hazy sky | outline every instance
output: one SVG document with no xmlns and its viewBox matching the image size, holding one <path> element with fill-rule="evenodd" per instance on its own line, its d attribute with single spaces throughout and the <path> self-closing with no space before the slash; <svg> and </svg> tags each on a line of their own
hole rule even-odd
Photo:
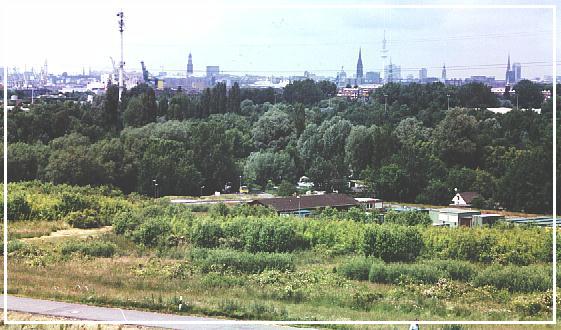
<svg viewBox="0 0 561 330">
<path fill-rule="evenodd" d="M 222 71 L 237 74 L 250 72 L 280 75 L 302 74 L 305 69 L 319 75 L 334 76 L 343 65 L 348 75 L 355 74 L 358 51 L 361 46 L 364 71 L 381 71 L 383 64 L 380 51 L 384 28 L 392 63 L 402 66 L 402 76 L 417 75 L 420 67 L 427 67 L 429 76 L 440 76 L 442 64 L 446 64 L 449 78 L 476 75 L 493 75 L 503 80 L 508 52 L 512 62 L 522 62 L 522 77 L 532 78 L 551 74 L 552 48 L 552 9 L 478 9 L 322 8 L 318 5 L 343 3 L 330 1 L 318 2 L 274 2 L 275 8 L 255 8 L 256 2 L 246 2 L 240 7 L 233 7 L 234 2 L 148 1 L 61 1 L 18 0 L 4 5 L 4 37 L 7 41 L 2 60 L 10 67 L 40 67 L 47 59 L 50 72 L 81 72 L 82 68 L 111 69 L 110 56 L 119 61 L 119 37 L 116 13 L 122 8 L 125 14 L 125 69 L 139 71 L 143 59 L 151 72 L 180 70 L 185 72 L 188 52 L 192 52 L 195 71 L 204 71 L 206 65 L 219 65 Z M 412 2 L 389 2 L 361 1 L 353 4 L 407 4 Z M 561 16 L 558 9 L 558 31 L 561 26 Z M 556 4 L 553 0 L 540 4 Z M 435 1 L 422 3 L 447 4 Z M 517 3 L 504 1 L 497 4 Z M 292 4 L 299 7 L 284 8 Z"/>
</svg>

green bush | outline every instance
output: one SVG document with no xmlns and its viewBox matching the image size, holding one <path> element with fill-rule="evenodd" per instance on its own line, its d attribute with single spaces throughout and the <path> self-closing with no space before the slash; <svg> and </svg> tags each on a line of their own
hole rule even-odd
<svg viewBox="0 0 561 330">
<path fill-rule="evenodd" d="M 409 226 L 422 225 L 426 226 L 433 224 L 428 214 L 418 211 L 408 211 L 404 212 L 388 211 L 384 216 L 384 223 L 390 223 Z"/>
<path fill-rule="evenodd" d="M 530 228 L 520 227 L 510 228 L 497 226 L 493 228 L 469 228 L 465 227 L 457 228 L 450 228 L 428 227 L 422 231 L 424 246 L 423 254 L 427 257 L 445 259 L 466 260 L 480 262 L 491 262 L 503 264 L 509 264 L 526 265 L 539 262 L 551 262 L 552 250 L 551 231 L 544 228 L 534 227 Z"/>
<path fill-rule="evenodd" d="M 212 220 L 204 220 L 201 222 L 196 223 L 192 228 L 191 235 L 191 241 L 195 246 L 207 248 L 213 248 L 218 246 L 220 240 L 223 236 L 223 232 L 220 224 Z"/>
<path fill-rule="evenodd" d="M 120 235 L 124 235 L 130 237 L 131 233 L 141 224 L 141 219 L 133 214 L 132 212 L 119 212 L 115 217 L 113 221 L 113 229 L 116 234 Z"/>
<path fill-rule="evenodd" d="M 357 256 L 342 264 L 337 268 L 338 273 L 342 274 L 344 276 L 349 279 L 358 280 L 368 280 L 369 274 L 370 269 L 373 262 L 371 258 L 361 256 Z"/>
<path fill-rule="evenodd" d="M 27 200 L 25 194 L 21 193 L 9 193 L 8 195 L 7 216 L 8 220 L 16 221 L 21 220 L 28 220 L 32 211 L 31 206 Z M 3 202 L 2 201 L 1 205 L 3 209 Z"/>
<path fill-rule="evenodd" d="M 449 260 L 431 260 L 423 262 L 424 263 L 434 267 L 445 274 L 446 277 L 452 279 L 452 280 L 467 281 L 471 280 L 476 274 L 477 272 L 476 266 L 467 261 Z"/>
<path fill-rule="evenodd" d="M 398 284 L 402 282 L 423 283 L 436 283 L 440 278 L 444 278 L 446 274 L 437 268 L 428 264 L 414 264 L 392 263 L 387 264 L 382 262 L 374 262 L 371 266 L 368 278 L 370 282 L 383 283 L 387 283 Z"/>
<path fill-rule="evenodd" d="M 153 218 L 147 220 L 141 224 L 139 226 L 132 234 L 133 241 L 142 244 L 146 246 L 155 246 L 163 244 L 167 242 L 169 237 L 171 233 L 171 225 L 168 219 L 161 217 Z"/>
<path fill-rule="evenodd" d="M 246 252 L 232 250 L 214 249 L 195 249 L 190 253 L 190 258 L 194 265 L 200 269 L 202 273 L 217 272 L 221 272 L 231 271 L 245 273 L 259 273 L 267 269 L 271 270 L 288 271 L 294 270 L 294 262 L 292 256 L 288 254 L 278 253 L 267 253 L 261 252 L 253 254 Z"/>
<path fill-rule="evenodd" d="M 228 216 L 229 212 L 229 208 L 223 203 L 219 203 L 211 206 L 209 212 L 211 216 L 216 217 L 223 217 Z"/>
<path fill-rule="evenodd" d="M 64 216 L 71 212 L 81 211 L 87 209 L 94 208 L 94 205 L 89 201 L 83 195 L 79 193 L 69 192 L 64 192 L 61 197 L 60 202 L 56 205 L 56 209 L 60 216 Z"/>
<path fill-rule="evenodd" d="M 416 227 L 412 227 L 393 225 L 367 225 L 362 244 L 362 252 L 366 255 L 380 258 L 385 261 L 414 261 L 420 253 L 423 247 L 423 243 L 420 232 Z"/>
<path fill-rule="evenodd" d="M 244 250 L 251 252 L 287 252 L 307 247 L 307 245 L 304 241 L 288 223 L 284 223 L 280 221 L 276 221 L 267 219 L 248 221 L 243 227 Z"/>
<path fill-rule="evenodd" d="M 204 212 L 208 212 L 209 211 L 209 207 L 208 205 L 200 204 L 196 204 L 198 205 L 189 206 L 189 209 L 193 212 L 200 213 Z"/>
<path fill-rule="evenodd" d="M 99 241 L 82 242 L 78 241 L 72 241 L 64 244 L 61 249 L 61 253 L 66 256 L 76 252 L 84 255 L 96 257 L 110 257 L 114 255 L 116 250 L 116 245 L 112 243 Z"/>
<path fill-rule="evenodd" d="M 499 289 L 504 289 L 513 292 L 524 292 L 545 291 L 551 289 L 552 283 L 551 275 L 552 271 L 550 267 L 546 267 L 541 265 L 525 266 L 508 266 L 494 265 L 485 269 L 476 276 L 473 280 L 474 285 L 479 286 L 491 285 Z"/>
<path fill-rule="evenodd" d="M 75 228 L 86 229 L 94 228 L 98 228 L 102 226 L 102 224 L 96 211 L 90 209 L 86 209 L 86 210 L 71 212 L 63 218 L 65 221 Z"/>
</svg>

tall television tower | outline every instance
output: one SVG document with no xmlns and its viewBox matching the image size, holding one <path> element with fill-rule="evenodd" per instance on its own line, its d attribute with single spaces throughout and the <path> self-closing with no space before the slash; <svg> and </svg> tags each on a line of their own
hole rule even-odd
<svg viewBox="0 0 561 330">
<path fill-rule="evenodd" d="M 119 65 L 119 79 L 118 83 L 119 91 L 119 102 L 121 102 L 123 90 L 124 90 L 124 64 L 125 64 L 124 60 L 123 49 L 124 49 L 123 44 L 124 19 L 124 13 L 121 11 L 117 13 L 117 15 L 120 19 L 119 20 L 119 29 L 120 33 L 121 49 L 121 57 Z"/>
<path fill-rule="evenodd" d="M 387 63 L 388 50 L 386 45 L 387 45 L 385 29 L 384 32 L 382 43 L 382 47 L 381 54 L 383 69 L 382 67 L 382 72 L 385 72 L 386 67 Z M 387 78 L 384 73 L 384 79 L 388 79 Z"/>
</svg>

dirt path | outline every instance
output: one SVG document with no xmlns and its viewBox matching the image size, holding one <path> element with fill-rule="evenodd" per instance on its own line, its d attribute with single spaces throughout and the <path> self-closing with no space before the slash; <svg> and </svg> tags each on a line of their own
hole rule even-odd
<svg viewBox="0 0 561 330">
<path fill-rule="evenodd" d="M 65 229 L 57 231 L 52 232 L 47 236 L 36 237 L 30 238 L 22 238 L 21 241 L 27 242 L 31 242 L 46 241 L 55 240 L 63 238 L 83 238 L 99 236 L 112 230 L 112 226 L 103 226 L 105 227 L 90 229 L 83 229 L 75 228 Z"/>
</svg>

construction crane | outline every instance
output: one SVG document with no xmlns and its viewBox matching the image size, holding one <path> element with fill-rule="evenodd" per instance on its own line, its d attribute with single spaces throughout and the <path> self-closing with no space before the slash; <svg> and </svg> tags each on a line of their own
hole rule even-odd
<svg viewBox="0 0 561 330">
<path fill-rule="evenodd" d="M 152 83 L 155 88 L 157 88 L 158 82 L 158 78 L 157 78 L 150 74 L 145 65 L 143 61 L 140 61 L 143 75 L 143 79 L 145 83 Z"/>
</svg>

